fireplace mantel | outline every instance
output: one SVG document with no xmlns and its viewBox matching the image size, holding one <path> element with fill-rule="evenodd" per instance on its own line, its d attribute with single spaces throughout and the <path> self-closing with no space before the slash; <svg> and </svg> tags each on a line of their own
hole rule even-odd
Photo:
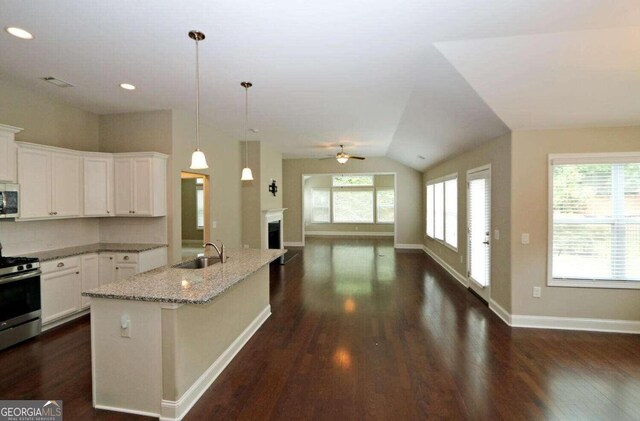
<svg viewBox="0 0 640 421">
<path fill-rule="evenodd" d="M 281 221 L 280 226 L 280 248 L 283 249 L 284 247 L 283 225 L 284 212 L 288 208 L 273 208 L 261 210 L 263 214 L 262 227 L 262 249 L 268 249 L 268 240 L 269 234 L 268 229 L 269 229 L 268 225 L 272 222 Z"/>
</svg>

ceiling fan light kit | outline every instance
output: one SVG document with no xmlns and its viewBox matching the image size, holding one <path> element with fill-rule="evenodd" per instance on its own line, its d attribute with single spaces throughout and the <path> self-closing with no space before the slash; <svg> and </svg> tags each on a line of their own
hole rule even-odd
<svg viewBox="0 0 640 421">
<path fill-rule="evenodd" d="M 340 165 L 347 163 L 350 159 L 364 160 L 365 158 L 366 157 L 357 156 L 348 154 L 344 152 L 344 145 L 340 145 L 340 152 L 338 152 L 335 156 L 335 158 Z M 327 159 L 334 158 L 334 156 L 331 156 L 327 158 L 319 158 L 322 159 Z"/>
<path fill-rule="evenodd" d="M 192 155 L 192 157 L 190 169 L 207 169 L 208 167 L 204 153 L 200 150 L 199 127 L 199 56 L 198 45 L 199 41 L 204 40 L 206 36 L 201 32 L 193 30 L 188 33 L 189 37 L 195 41 L 196 47 L 196 148 Z"/>
</svg>

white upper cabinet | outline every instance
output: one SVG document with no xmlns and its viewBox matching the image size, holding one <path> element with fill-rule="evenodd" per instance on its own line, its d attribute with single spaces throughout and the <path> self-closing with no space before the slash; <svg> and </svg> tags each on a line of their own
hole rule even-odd
<svg viewBox="0 0 640 421">
<path fill-rule="evenodd" d="M 166 216 L 166 176 L 167 160 L 165 155 L 153 153 L 141 153 L 137 154 L 115 154 L 115 213 L 119 216 Z"/>
<path fill-rule="evenodd" d="M 82 215 L 82 204 L 81 200 L 82 194 L 82 157 L 74 154 L 58 153 L 53 153 L 52 158 L 52 209 L 56 217 L 77 217 Z"/>
<path fill-rule="evenodd" d="M 113 216 L 114 212 L 113 206 L 114 200 L 113 198 L 114 190 L 113 186 L 114 180 L 113 158 L 111 154 L 84 156 L 84 216 Z"/>
<path fill-rule="evenodd" d="M 17 166 L 17 154 L 15 140 L 15 134 L 21 131 L 22 129 L 10 126 L 0 124 L 0 182 L 4 182 L 15 183 L 17 180 L 17 174 L 16 170 Z"/>
<path fill-rule="evenodd" d="M 28 144 L 18 142 L 18 181 L 20 185 L 20 219 L 74 217 L 82 216 L 82 159 L 79 154 L 56 148 L 51 148 Z"/>
</svg>

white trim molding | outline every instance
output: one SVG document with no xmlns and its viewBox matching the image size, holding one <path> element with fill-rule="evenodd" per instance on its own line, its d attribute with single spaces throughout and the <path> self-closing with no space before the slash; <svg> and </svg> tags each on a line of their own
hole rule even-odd
<svg viewBox="0 0 640 421">
<path fill-rule="evenodd" d="M 86 315 L 90 313 L 90 307 L 80 311 L 56 320 L 42 326 L 42 333 L 50 329 L 54 328 L 71 321 Z"/>
<path fill-rule="evenodd" d="M 202 395 L 216 379 L 226 367 L 266 320 L 271 314 L 271 308 L 268 304 L 249 325 L 206 371 L 193 384 L 177 401 L 162 400 L 160 421 L 179 421 L 185 416 Z"/>
<path fill-rule="evenodd" d="M 397 244 L 393 247 L 396 249 L 400 249 L 417 250 L 422 250 L 423 248 L 424 247 L 420 244 Z"/>
<path fill-rule="evenodd" d="M 489 304 L 489 308 L 508 325 L 512 326 L 511 314 L 494 300 L 490 298 Z"/>
<path fill-rule="evenodd" d="M 393 237 L 395 232 L 375 232 L 353 231 L 306 231 L 305 234 L 307 236 L 324 236 L 347 237 Z"/>
<path fill-rule="evenodd" d="M 285 242 L 283 243 L 284 247 L 304 247 L 304 242 Z"/>
<path fill-rule="evenodd" d="M 555 329 L 564 330 L 575 330 L 605 332 L 640 334 L 640 321 L 607 319 L 579 318 L 544 316 L 520 315 L 511 315 L 511 326 L 525 328 Z"/>
<path fill-rule="evenodd" d="M 458 272 L 451 266 L 443 260 L 436 254 L 424 245 L 421 247 L 425 253 L 434 260 L 466 288 L 470 286 L 467 278 Z"/>
</svg>

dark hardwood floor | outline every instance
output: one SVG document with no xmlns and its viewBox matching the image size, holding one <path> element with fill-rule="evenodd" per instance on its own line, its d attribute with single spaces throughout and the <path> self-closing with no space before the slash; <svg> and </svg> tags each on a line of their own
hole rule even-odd
<svg viewBox="0 0 640 421">
<path fill-rule="evenodd" d="M 272 265 L 271 302 L 273 313 L 188 414 L 185 420 L 283 420 L 306 419 L 327 420 L 520 419 L 615 420 L 640 419 L 640 336 L 632 335 L 525 329 L 512 329 L 421 252 L 395 251 L 390 240 L 352 239 L 310 239 L 301 255 L 284 266 Z M 65 420 L 85 419 L 115 420 L 144 418 L 92 409 L 91 404 L 90 337 L 89 318 L 84 318 L 0 353 L 0 399 L 64 399 Z"/>
</svg>

